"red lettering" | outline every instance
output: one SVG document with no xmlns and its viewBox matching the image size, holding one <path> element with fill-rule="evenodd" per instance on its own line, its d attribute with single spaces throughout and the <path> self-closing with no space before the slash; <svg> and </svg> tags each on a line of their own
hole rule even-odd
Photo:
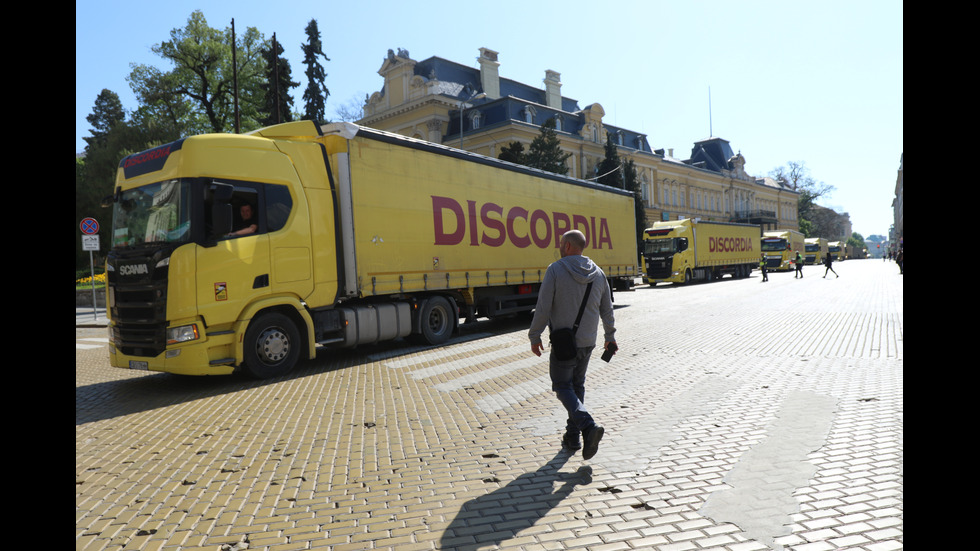
<svg viewBox="0 0 980 551">
<path fill-rule="evenodd" d="M 597 241 L 597 249 L 602 249 L 604 242 L 607 247 L 611 249 L 612 247 L 611 237 L 609 229 L 607 220 L 603 217 L 600 221 L 599 234 Z"/>
<path fill-rule="evenodd" d="M 468 214 L 470 226 L 469 230 L 470 234 L 470 246 L 478 246 L 477 235 L 476 201 L 468 200 L 467 202 Z"/>
<path fill-rule="evenodd" d="M 432 202 L 434 241 L 435 245 L 459 245 L 466 239 L 466 233 L 470 233 L 468 241 L 469 246 L 485 245 L 491 247 L 503 246 L 507 242 L 518 248 L 527 248 L 532 244 L 541 249 L 559 246 L 561 236 L 572 228 L 582 231 L 588 243 L 597 249 L 614 247 L 608 219 L 561 212 L 547 212 L 539 208 L 531 212 L 520 206 L 512 206 L 504 213 L 504 207 L 494 203 L 486 203 L 479 205 L 477 201 L 467 200 L 465 208 L 457 201 L 449 197 L 431 196 Z"/>
<path fill-rule="evenodd" d="M 514 221 L 520 217 L 526 221 L 528 220 L 528 214 L 527 210 L 520 207 L 513 207 L 508 212 L 508 217 L 507 226 L 508 234 L 512 243 L 519 248 L 527 248 L 530 244 L 531 240 L 527 235 L 521 236 L 517 236 L 514 227 Z"/>
<path fill-rule="evenodd" d="M 497 237 L 489 238 L 485 231 L 481 240 L 482 244 L 494 247 L 500 246 L 504 243 L 506 236 L 504 225 L 502 221 L 498 219 L 494 219 L 490 218 L 489 213 L 496 213 L 500 216 L 503 211 L 502 207 L 491 203 L 487 203 L 481 209 L 481 220 L 485 226 L 492 229 L 496 229 L 498 233 Z"/>
<path fill-rule="evenodd" d="M 715 238 L 711 237 L 709 240 L 709 252 L 741 252 L 753 250 L 752 240 L 745 238 Z"/>
<path fill-rule="evenodd" d="M 463 211 L 459 204 L 455 201 L 449 198 L 432 196 L 433 214 L 433 219 L 435 234 L 435 245 L 454 245 L 460 243 L 464 236 L 465 231 Z M 443 216 L 443 212 L 446 208 L 456 215 L 455 230 L 452 234 L 444 232 Z"/>
<path fill-rule="evenodd" d="M 168 156 L 170 153 L 170 146 L 168 145 L 143 152 L 127 158 L 123 167 L 128 168 L 138 164 Z"/>
<path fill-rule="evenodd" d="M 547 214 L 541 210 L 535 210 L 531 216 L 530 225 L 530 231 L 536 245 L 540 248 L 546 248 L 550 245 L 551 239 L 551 229 L 550 220 Z M 539 226 L 538 222 L 543 222 L 545 231 L 544 235 L 539 235 L 537 230 Z"/>
</svg>

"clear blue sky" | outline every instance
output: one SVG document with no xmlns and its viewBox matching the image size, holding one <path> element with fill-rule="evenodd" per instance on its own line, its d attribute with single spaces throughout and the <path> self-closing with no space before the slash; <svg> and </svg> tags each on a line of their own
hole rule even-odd
<svg viewBox="0 0 980 551">
<path fill-rule="evenodd" d="M 304 82 L 301 49 L 308 21 L 317 19 L 327 57 L 328 117 L 338 106 L 379 90 L 383 81 L 377 73 L 389 49 L 405 48 L 416 61 L 437 56 L 475 67 L 480 46 L 499 52 L 500 76 L 542 87 L 546 69 L 560 72 L 563 95 L 577 100 L 580 107 L 600 102 L 610 123 L 645 133 L 652 148 L 673 148 L 677 157 L 687 158 L 693 143 L 710 135 L 722 137 L 745 156 L 747 172 L 760 177 L 791 161 L 803 161 L 813 178 L 836 188 L 820 204 L 850 214 L 854 229 L 863 235 L 886 234 L 892 219 L 891 203 L 903 146 L 903 2 L 881 0 L 812 2 L 703 0 L 698 2 L 649 0 L 596 2 L 575 0 L 533 2 L 506 0 L 452 4 L 377 0 L 354 2 L 287 0 L 282 2 L 174 0 L 164 3 L 76 0 L 76 153 L 83 150 L 91 129 L 85 119 L 102 89 L 116 91 L 127 111 L 137 107 L 126 79 L 134 62 L 169 69 L 149 48 L 169 38 L 170 30 L 184 26 L 193 9 L 201 9 L 211 27 L 255 27 L 269 39 L 274 32 L 292 66 L 294 80 Z M 303 85 L 294 90 L 294 107 L 300 110 Z"/>
</svg>

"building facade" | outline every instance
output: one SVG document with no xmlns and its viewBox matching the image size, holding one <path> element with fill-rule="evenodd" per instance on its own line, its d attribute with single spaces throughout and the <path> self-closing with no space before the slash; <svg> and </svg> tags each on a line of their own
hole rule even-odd
<svg viewBox="0 0 980 551">
<path fill-rule="evenodd" d="M 728 141 L 714 136 L 694 143 L 689 159 L 677 159 L 671 150 L 651 149 L 646 133 L 605 123 L 603 107 L 597 102 L 580 107 L 578 101 L 562 94 L 560 72 L 545 70 L 542 88 L 500 77 L 499 52 L 480 47 L 477 68 L 435 57 L 416 62 L 406 50 L 389 51 L 378 72 L 384 80 L 382 89 L 367 97 L 358 124 L 471 151 L 496 158 L 510 142 L 521 142 L 527 149 L 547 119 L 554 119 L 562 150 L 569 155 L 567 175 L 582 179 L 595 179 L 597 166 L 602 162 L 607 135 L 616 144 L 622 160 L 632 159 L 637 169 L 648 226 L 656 221 L 685 218 L 752 223 L 767 229 L 798 229 L 797 208 L 799 193 L 784 183 L 771 178 L 750 176 L 745 170 L 745 157 L 733 151 Z"/>
</svg>

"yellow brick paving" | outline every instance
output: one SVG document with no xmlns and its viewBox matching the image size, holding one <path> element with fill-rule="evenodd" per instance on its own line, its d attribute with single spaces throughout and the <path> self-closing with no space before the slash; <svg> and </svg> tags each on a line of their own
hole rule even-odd
<svg viewBox="0 0 980 551">
<path fill-rule="evenodd" d="M 79 347 L 76 351 L 76 550 L 217 550 L 224 546 L 253 549 L 418 550 L 562 549 L 759 550 L 765 549 L 886 551 L 903 548 L 903 436 L 903 280 L 894 264 L 868 260 L 837 264 L 841 279 L 826 280 L 813 267 L 798 281 L 788 273 L 704 285 L 647 287 L 615 295 L 621 352 L 609 365 L 593 359 L 586 402 L 608 431 L 597 456 L 588 462 L 558 450 L 564 415 L 548 387 L 545 361 L 530 361 L 525 319 L 477 323 L 444 348 L 420 348 L 404 341 L 346 351 L 323 351 L 288 377 L 264 382 L 241 377 L 191 378 L 110 369 L 104 348 Z M 750 495 L 752 519 L 725 502 L 750 503 Z M 76 330 L 77 339 L 100 337 L 100 329 Z"/>
</svg>

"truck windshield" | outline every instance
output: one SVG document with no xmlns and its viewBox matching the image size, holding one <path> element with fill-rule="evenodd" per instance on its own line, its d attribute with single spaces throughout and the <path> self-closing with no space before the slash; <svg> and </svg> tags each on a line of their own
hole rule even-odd
<svg viewBox="0 0 980 551">
<path fill-rule="evenodd" d="M 676 240 L 673 238 L 665 238 L 663 239 L 650 239 L 645 241 L 644 250 L 645 254 L 674 254 L 676 251 Z"/>
<path fill-rule="evenodd" d="M 190 240 L 190 231 L 189 182 L 181 180 L 169 180 L 151 184 L 123 192 L 114 205 L 112 243 L 113 247 L 131 247 L 151 243 L 182 243 Z"/>
<path fill-rule="evenodd" d="M 782 251 L 787 249 L 787 239 L 774 238 L 770 239 L 768 238 L 762 240 L 761 245 L 761 251 Z"/>
</svg>

